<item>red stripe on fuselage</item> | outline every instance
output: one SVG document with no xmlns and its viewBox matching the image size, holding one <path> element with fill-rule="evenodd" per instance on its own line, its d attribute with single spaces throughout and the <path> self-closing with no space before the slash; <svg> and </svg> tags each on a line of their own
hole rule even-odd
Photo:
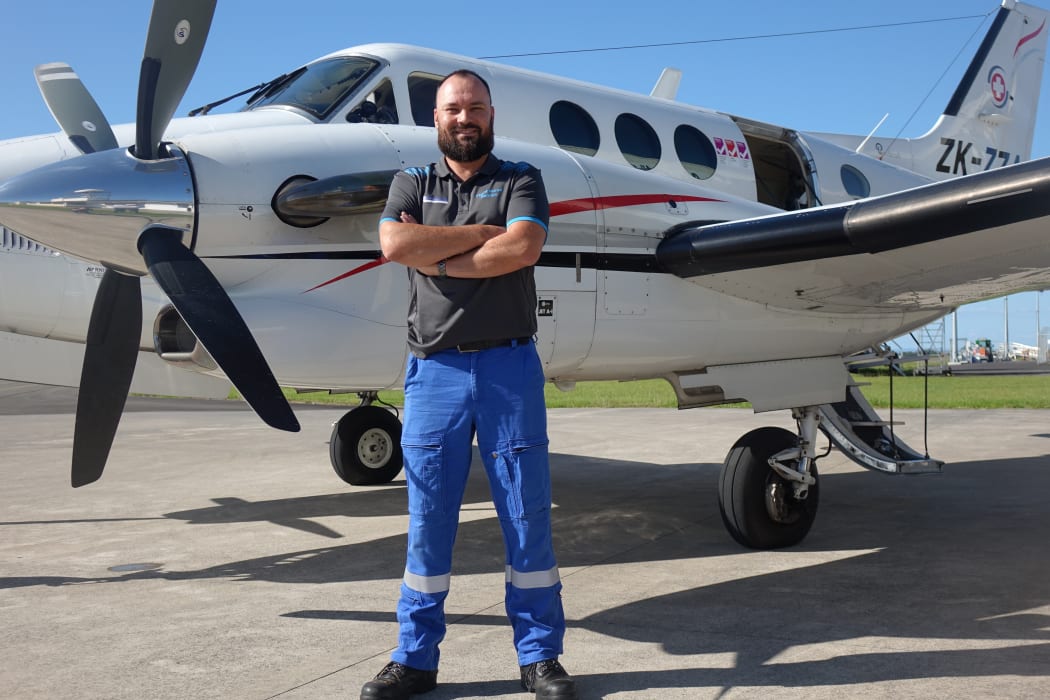
<svg viewBox="0 0 1050 700">
<path fill-rule="evenodd" d="M 723 201 L 719 199 L 690 195 L 650 194 L 642 195 L 622 195 L 605 197 L 585 198 L 555 202 L 550 205 L 550 216 L 555 217 L 580 212 L 650 204 L 673 202 L 706 201 L 714 202 Z M 382 256 L 305 291 L 304 293 L 310 292 L 379 266 L 389 261 Z"/>
<path fill-rule="evenodd" d="M 706 201 L 716 202 L 721 200 L 713 198 L 689 195 L 654 194 L 646 194 L 642 195 L 623 195 L 604 197 L 585 198 L 555 202 L 550 205 L 550 216 L 554 217 L 587 211 L 671 202 Z"/>
<path fill-rule="evenodd" d="M 375 260 L 361 265 L 345 273 L 320 284 L 303 292 L 304 293 L 310 292 L 336 282 L 377 267 L 388 262 L 385 257 L 381 256 Z"/>
</svg>

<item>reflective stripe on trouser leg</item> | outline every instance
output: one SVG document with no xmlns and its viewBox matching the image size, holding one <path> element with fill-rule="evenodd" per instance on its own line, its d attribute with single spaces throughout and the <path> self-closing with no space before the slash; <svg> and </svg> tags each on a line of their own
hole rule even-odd
<svg viewBox="0 0 1050 700">
<path fill-rule="evenodd" d="M 565 624 L 560 595 L 561 587 L 551 539 L 550 512 L 550 483 L 542 368 L 534 346 L 530 344 L 515 348 L 496 349 L 480 354 L 476 380 L 478 445 L 488 475 L 505 543 L 509 573 L 506 591 L 506 607 L 513 629 L 519 664 L 523 665 L 561 655 Z"/>
<path fill-rule="evenodd" d="M 473 402 L 471 396 L 470 355 L 443 356 L 438 359 L 409 358 L 406 368 L 405 392 L 406 408 L 402 442 L 409 503 L 409 523 L 406 567 L 397 612 L 400 625 L 398 648 L 391 656 L 392 660 L 419 669 L 429 670 L 438 668 L 439 645 L 445 634 L 444 602 L 449 590 L 452 552 L 458 524 L 458 516 L 471 460 Z"/>
<path fill-rule="evenodd" d="M 520 666 L 559 656 L 562 652 L 565 623 L 560 593 L 562 589 L 558 569 L 555 563 L 550 535 L 549 511 L 520 519 L 500 519 L 511 562 L 507 567 L 505 607 L 512 625 L 515 645 Z"/>
</svg>

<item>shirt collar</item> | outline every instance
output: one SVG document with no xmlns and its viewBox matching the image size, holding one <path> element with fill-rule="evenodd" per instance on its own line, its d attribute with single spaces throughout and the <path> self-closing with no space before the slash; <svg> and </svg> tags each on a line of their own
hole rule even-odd
<svg viewBox="0 0 1050 700">
<path fill-rule="evenodd" d="M 498 172 L 500 167 L 500 160 L 490 152 L 486 160 L 471 179 L 480 175 L 492 176 Z M 435 164 L 435 171 L 439 178 L 457 178 L 448 167 L 446 160 L 443 158 Z"/>
</svg>

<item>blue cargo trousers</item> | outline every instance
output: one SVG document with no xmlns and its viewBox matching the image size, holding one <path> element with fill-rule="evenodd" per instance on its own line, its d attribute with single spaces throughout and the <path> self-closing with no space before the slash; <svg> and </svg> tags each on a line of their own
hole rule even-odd
<svg viewBox="0 0 1050 700">
<path fill-rule="evenodd" d="M 444 603 L 450 587 L 452 552 L 476 434 L 480 454 L 488 477 L 506 549 L 506 607 L 520 666 L 561 655 L 565 624 L 560 595 L 561 585 L 551 539 L 550 508 L 551 496 L 542 367 L 534 343 L 516 343 L 469 353 L 453 349 L 434 353 L 426 358 L 408 357 L 405 381 L 406 409 L 402 440 L 409 506 L 407 561 L 398 606 L 399 644 L 391 659 L 420 670 L 438 669 L 440 643 L 445 635 Z"/>
</svg>

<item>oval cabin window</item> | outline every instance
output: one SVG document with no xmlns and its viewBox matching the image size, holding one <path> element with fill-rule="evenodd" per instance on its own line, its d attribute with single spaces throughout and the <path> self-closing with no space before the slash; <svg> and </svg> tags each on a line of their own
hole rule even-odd
<svg viewBox="0 0 1050 700">
<path fill-rule="evenodd" d="M 594 120 L 582 107 L 567 101 L 560 101 L 553 104 L 550 110 L 549 117 L 551 131 L 556 143 L 565 150 L 593 157 L 598 150 L 600 143 L 600 138 L 598 128 Z"/>
<path fill-rule="evenodd" d="M 615 124 L 615 136 L 620 150 L 627 162 L 634 167 L 643 170 L 650 170 L 656 167 L 661 157 L 661 148 L 658 136 L 653 128 L 641 118 L 633 114 L 625 113 L 617 117 Z"/>
<path fill-rule="evenodd" d="M 853 197 L 859 199 L 868 197 L 870 194 L 870 183 L 860 170 L 850 165 L 845 164 L 841 166 L 840 175 L 842 183 L 847 193 Z"/>
<path fill-rule="evenodd" d="M 676 130 L 674 136 L 675 149 L 682 166 L 692 177 L 703 180 L 710 178 L 714 174 L 717 163 L 716 151 L 711 141 L 704 133 L 689 125 L 680 125 Z"/>
</svg>

